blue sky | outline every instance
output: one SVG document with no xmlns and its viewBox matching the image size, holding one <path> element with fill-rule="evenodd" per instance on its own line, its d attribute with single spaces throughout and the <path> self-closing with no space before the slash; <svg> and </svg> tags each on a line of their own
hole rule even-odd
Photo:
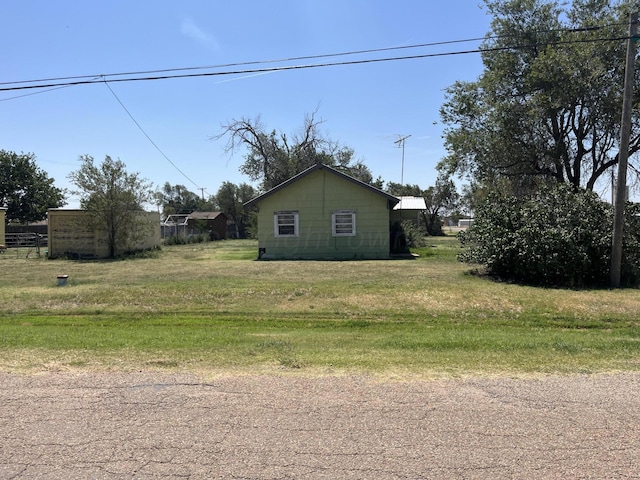
<svg viewBox="0 0 640 480">
<path fill-rule="evenodd" d="M 251 182 L 237 170 L 243 161 L 243 149 L 230 156 L 224 152 L 225 140 L 211 141 L 210 137 L 221 132 L 221 124 L 235 118 L 260 116 L 264 126 L 293 135 L 302 125 L 306 114 L 318 109 L 317 118 L 323 119 L 322 131 L 328 137 L 354 149 L 357 157 L 386 181 L 400 182 L 402 173 L 401 150 L 393 143 L 401 135 L 411 135 L 405 146 L 404 182 L 427 187 L 436 180 L 435 166 L 445 153 L 438 111 L 444 100 L 444 89 L 457 80 L 474 80 L 483 71 L 478 53 L 356 65 L 336 66 L 259 74 L 111 83 L 113 92 L 157 146 L 172 162 L 168 161 L 143 134 L 104 83 L 72 86 L 45 92 L 30 90 L 0 92 L 0 149 L 36 154 L 38 165 L 55 179 L 57 187 L 70 188 L 67 175 L 79 167 L 78 156 L 88 154 L 101 161 L 106 155 L 123 160 L 130 172 L 136 172 L 159 186 L 165 183 L 180 184 L 197 193 L 215 194 L 222 181 Z M 228 64 L 384 48 L 481 37 L 488 31 L 490 19 L 477 0 L 371 0 L 175 1 L 155 0 L 151 2 L 115 0 L 96 2 L 33 0 L 6 0 L 0 6 L 1 82 Z M 324 61 L 416 55 L 477 49 L 478 42 L 319 60 Z M 311 63 L 300 61 L 270 64 L 274 66 Z M 77 207 L 77 199 L 69 195 L 69 207 Z"/>
</svg>

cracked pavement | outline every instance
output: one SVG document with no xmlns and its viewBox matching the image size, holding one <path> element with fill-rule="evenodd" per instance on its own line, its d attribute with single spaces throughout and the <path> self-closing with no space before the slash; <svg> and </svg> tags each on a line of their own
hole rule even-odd
<svg viewBox="0 0 640 480">
<path fill-rule="evenodd" d="M 0 374 L 0 479 L 91 479 L 197 479 L 204 478 L 245 479 L 615 479 L 640 478 L 640 373 L 515 379 L 505 378 L 475 378 L 434 380 L 382 381 L 362 376 L 309 378 L 285 376 L 228 376 L 207 380 L 184 373 L 88 373 Z"/>
</svg>

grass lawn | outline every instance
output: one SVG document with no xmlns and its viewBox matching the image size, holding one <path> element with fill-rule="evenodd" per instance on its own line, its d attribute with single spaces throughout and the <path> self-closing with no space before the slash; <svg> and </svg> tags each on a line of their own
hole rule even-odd
<svg viewBox="0 0 640 480">
<path fill-rule="evenodd" d="M 469 267 L 454 260 L 459 247 L 455 237 L 431 239 L 430 246 L 419 250 L 418 260 L 322 262 L 310 261 L 256 261 L 257 243 L 253 241 L 229 241 L 166 247 L 148 257 L 113 261 L 77 261 L 26 257 L 10 250 L 0 257 L 0 370 L 26 373 L 54 370 L 186 370 L 204 373 L 300 373 L 306 375 L 364 373 L 390 378 L 474 375 L 526 375 L 542 373 L 585 373 L 640 370 L 640 290 L 574 290 L 544 289 L 497 283 L 468 274 Z M 70 275 L 67 286 L 57 286 L 57 274 Z"/>
</svg>

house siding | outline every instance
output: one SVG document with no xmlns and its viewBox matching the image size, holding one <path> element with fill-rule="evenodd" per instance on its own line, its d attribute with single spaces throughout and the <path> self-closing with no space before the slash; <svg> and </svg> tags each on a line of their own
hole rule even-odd
<svg viewBox="0 0 640 480">
<path fill-rule="evenodd" d="M 389 257 L 389 219 L 388 200 L 372 191 L 361 187 L 324 169 L 319 169 L 283 189 L 275 192 L 259 202 L 258 229 L 259 248 L 264 251 L 262 258 L 318 259 L 323 258 L 348 259 L 381 259 Z M 276 211 L 297 211 L 299 215 L 299 228 L 297 237 L 275 237 L 273 216 Z M 355 224 L 356 236 L 332 236 L 331 213 L 339 210 L 350 210 L 356 213 Z"/>
</svg>

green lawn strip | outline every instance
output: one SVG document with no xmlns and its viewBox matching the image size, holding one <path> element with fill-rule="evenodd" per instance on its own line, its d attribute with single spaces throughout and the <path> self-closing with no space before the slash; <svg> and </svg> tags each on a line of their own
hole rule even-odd
<svg viewBox="0 0 640 480">
<path fill-rule="evenodd" d="M 31 351 L 34 358 L 28 362 L 34 369 L 57 357 L 60 364 L 69 366 L 91 364 L 104 368 L 117 368 L 121 363 L 162 368 L 194 367 L 219 369 L 232 368 L 280 368 L 313 371 L 327 369 L 381 373 L 399 371 L 413 372 L 480 373 L 567 373 L 618 370 L 636 370 L 640 368 L 640 330 L 636 324 L 623 319 L 590 320 L 581 323 L 571 319 L 528 318 L 517 321 L 504 317 L 469 319 L 437 317 L 426 320 L 398 316 L 346 319 L 332 317 L 314 318 L 296 312 L 288 314 L 261 315 L 250 319 L 237 314 L 195 315 L 138 315 L 118 314 L 86 315 L 16 315 L 0 318 L 0 357 L 28 356 Z"/>
</svg>

